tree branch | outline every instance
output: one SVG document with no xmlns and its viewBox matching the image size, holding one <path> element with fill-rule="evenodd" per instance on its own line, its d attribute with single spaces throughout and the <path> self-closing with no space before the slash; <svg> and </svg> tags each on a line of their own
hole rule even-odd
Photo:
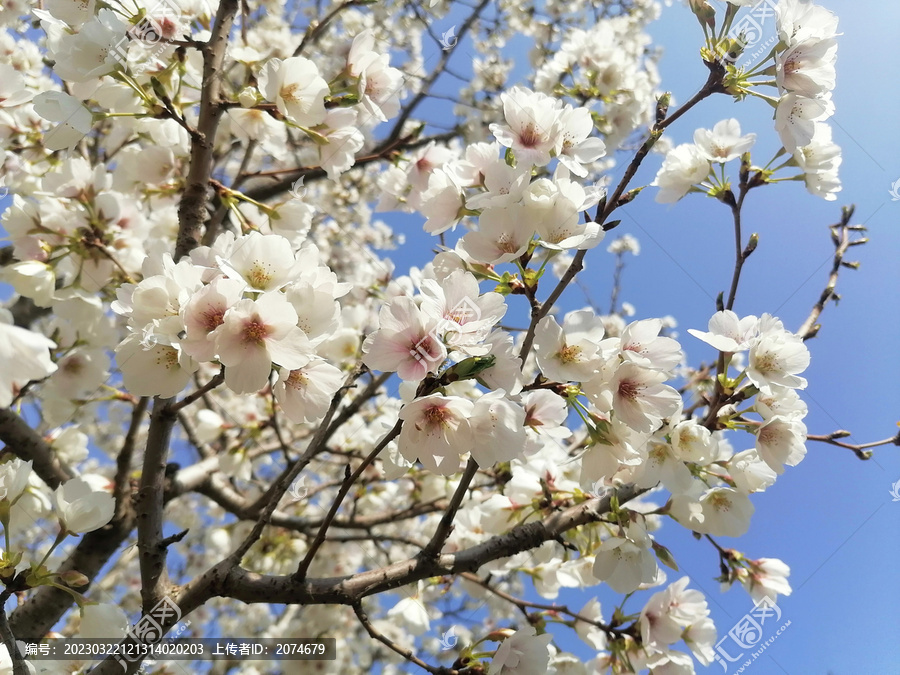
<svg viewBox="0 0 900 675">
<path fill-rule="evenodd" d="M 576 527 L 599 521 L 603 515 L 610 512 L 611 494 L 615 494 L 622 505 L 648 490 L 629 485 L 617 489 L 614 493 L 587 501 L 551 515 L 542 520 L 519 525 L 503 535 L 497 535 L 482 543 L 455 553 L 441 555 L 432 560 L 416 557 L 381 568 L 348 576 L 300 581 L 293 575 L 278 576 L 264 575 L 234 567 L 223 578 L 220 570 L 205 581 L 216 596 L 233 598 L 250 603 L 268 602 L 306 604 L 352 604 L 362 598 L 413 583 L 430 577 L 475 572 L 487 563 L 538 547 L 545 541 L 556 540 L 565 532 Z"/>
<path fill-rule="evenodd" d="M 836 439 L 850 437 L 851 432 L 844 430 L 838 430 L 826 435 L 807 435 L 807 440 L 817 441 L 851 450 L 859 459 L 864 460 L 871 459 L 873 453 L 867 449 L 889 444 L 900 446 L 900 433 L 892 437 L 877 441 L 861 444 L 852 444 L 839 441 Z"/>
<path fill-rule="evenodd" d="M 438 526 L 431 540 L 421 552 L 422 557 L 433 558 L 437 556 L 452 531 L 453 521 L 469 487 L 477 472 L 478 465 L 474 458 L 470 457 L 464 472 L 449 505 Z"/>
<path fill-rule="evenodd" d="M 24 461 L 32 461 L 33 470 L 44 482 L 50 489 L 55 489 L 62 483 L 72 478 L 76 475 L 68 465 L 61 461 L 52 447 L 19 416 L 12 409 L 0 409 L 0 438 L 6 445 L 6 450 L 12 453 Z"/>
<path fill-rule="evenodd" d="M 841 266 L 854 268 L 858 267 L 858 263 L 848 263 L 844 261 L 844 257 L 850 247 L 864 244 L 869 240 L 864 237 L 854 240 L 850 239 L 850 231 L 865 231 L 865 227 L 861 225 L 850 226 L 849 222 L 853 216 L 856 207 L 852 205 L 842 208 L 841 221 L 830 227 L 832 240 L 835 246 L 833 265 L 825 288 L 820 295 L 819 299 L 812 309 L 809 315 L 796 333 L 805 341 L 816 336 L 821 327 L 817 322 L 828 301 L 833 298 L 837 302 L 840 297 L 835 291 L 839 273 Z"/>
<path fill-rule="evenodd" d="M 22 656 L 19 652 L 15 640 L 15 636 L 11 630 L 5 610 L 5 603 L 12 596 L 12 591 L 6 589 L 0 595 L 0 638 L 7 649 L 12 665 L 12 671 L 13 675 L 28 675 L 29 671 Z"/>
<path fill-rule="evenodd" d="M 346 495 L 355 482 L 383 449 L 399 434 L 402 426 L 402 421 L 398 420 L 394 426 L 375 447 L 370 453 L 360 464 L 353 473 L 349 473 L 349 464 L 345 467 L 348 474 L 340 488 L 330 508 L 326 517 L 309 548 L 306 555 L 300 564 L 294 576 L 299 580 L 303 580 L 316 553 L 325 539 L 328 528 L 334 519 Z"/>
<path fill-rule="evenodd" d="M 149 403 L 149 397 L 141 397 L 134 408 L 130 425 L 121 449 L 116 460 L 117 467 L 114 482 L 114 494 L 116 502 L 115 513 L 117 518 L 123 518 L 126 510 L 132 509 L 131 500 L 131 482 L 130 475 L 136 437 Z"/>
<path fill-rule="evenodd" d="M 183 195 L 178 209 L 179 225 L 174 258 L 176 262 L 200 243 L 201 231 L 206 214 L 206 206 L 215 137 L 222 109 L 219 103 L 221 87 L 221 72 L 228 40 L 238 5 L 237 0 L 220 0 L 210 40 L 201 48 L 204 63 L 200 104 L 196 135 L 192 137 L 190 166 Z"/>
<path fill-rule="evenodd" d="M 459 675 L 459 670 L 431 666 L 417 657 L 413 651 L 407 648 L 402 647 L 375 629 L 362 607 L 361 602 L 355 602 L 352 606 L 355 613 L 361 624 L 372 638 L 377 640 L 407 660 L 426 670 L 434 675 Z"/>
<path fill-rule="evenodd" d="M 167 550 L 163 542 L 165 471 L 172 429 L 177 417 L 169 408 L 174 398 L 164 399 L 156 398 L 154 402 L 137 499 L 135 505 L 138 535 L 138 549 L 140 554 L 141 590 L 143 610 L 147 612 L 158 603 L 164 594 L 164 587 L 168 582 L 166 567 Z"/>
</svg>

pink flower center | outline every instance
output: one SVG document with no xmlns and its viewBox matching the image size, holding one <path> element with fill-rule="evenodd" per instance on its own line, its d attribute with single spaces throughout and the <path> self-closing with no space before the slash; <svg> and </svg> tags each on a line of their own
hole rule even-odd
<svg viewBox="0 0 900 675">
<path fill-rule="evenodd" d="M 519 136 L 519 140 L 521 145 L 527 148 L 532 148 L 537 146 L 541 137 L 535 128 L 534 123 L 530 123 L 522 130 Z"/>
<path fill-rule="evenodd" d="M 305 386 L 308 381 L 308 379 L 302 370 L 295 370 L 290 373 L 290 375 L 286 381 L 286 385 L 295 389 L 300 389 Z"/>
<path fill-rule="evenodd" d="M 76 376 L 84 369 L 84 364 L 79 356 L 74 356 L 65 360 L 62 369 L 66 374 Z"/>
<path fill-rule="evenodd" d="M 266 339 L 272 333 L 271 328 L 267 325 L 257 315 L 252 318 L 245 321 L 242 328 L 241 335 L 242 341 L 246 344 L 254 344 L 259 346 L 263 345 Z"/>
<path fill-rule="evenodd" d="M 717 493 L 710 496 L 709 503 L 715 510 L 728 512 L 733 505 L 727 495 L 721 493 Z"/>
<path fill-rule="evenodd" d="M 571 363 L 577 361 L 582 352 L 580 347 L 572 345 L 566 345 L 557 352 L 557 357 L 559 361 L 565 364 Z"/>
<path fill-rule="evenodd" d="M 210 332 L 222 324 L 225 311 L 225 307 L 211 307 L 200 314 L 200 322 L 206 330 Z"/>
<path fill-rule="evenodd" d="M 630 401 L 635 401 L 638 397 L 640 391 L 642 387 L 636 382 L 629 380 L 623 380 L 619 383 L 618 392 L 619 396 Z"/>
</svg>

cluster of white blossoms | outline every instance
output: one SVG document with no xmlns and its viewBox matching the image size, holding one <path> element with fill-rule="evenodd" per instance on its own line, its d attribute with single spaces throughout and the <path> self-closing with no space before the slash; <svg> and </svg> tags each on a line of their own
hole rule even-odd
<svg viewBox="0 0 900 675">
<path fill-rule="evenodd" d="M 598 203 L 603 192 L 594 187 L 586 188 L 569 176 L 586 176 L 593 163 L 606 154 L 606 145 L 594 135 L 594 125 L 589 108 L 565 105 L 558 99 L 519 86 L 501 94 L 504 122 L 489 125 L 497 142 L 470 144 L 461 157 L 447 149 L 429 145 L 414 156 L 405 168 L 393 167 L 380 178 L 379 185 L 382 189 L 379 211 L 402 207 L 417 211 L 426 217 L 425 231 L 437 235 L 453 228 L 467 217 L 477 217 L 477 226 L 458 243 L 457 252 L 469 262 L 493 264 L 511 261 L 523 254 L 535 241 L 545 248 L 553 250 L 593 248 L 603 239 L 603 232 L 597 222 L 582 222 L 581 214 Z M 536 168 L 546 167 L 555 158 L 558 164 L 552 176 L 532 179 Z"/>
<path fill-rule="evenodd" d="M 660 188 L 655 201 L 662 203 L 676 203 L 697 185 L 701 185 L 706 191 L 714 188 L 705 181 L 717 181 L 713 167 L 739 158 L 753 146 L 757 134 L 741 135 L 739 122 L 734 118 L 718 122 L 712 129 L 697 129 L 694 134 L 694 142 L 679 145 L 668 152 L 653 183 Z"/>
<path fill-rule="evenodd" d="M 832 12 L 807 0 L 781 0 L 775 7 L 776 30 L 779 42 L 766 59 L 749 70 L 728 64 L 727 90 L 737 96 L 758 95 L 775 106 L 775 126 L 783 147 L 779 154 L 788 153 L 793 157 L 779 168 L 761 170 L 767 177 L 782 168 L 799 167 L 801 171 L 795 178 L 804 182 L 811 193 L 833 202 L 841 188 L 838 172 L 841 162 L 841 150 L 832 140 L 831 127 L 825 122 L 835 111 L 830 95 L 835 85 L 836 40 L 838 19 Z M 668 152 L 654 183 L 660 187 L 656 200 L 663 203 L 676 202 L 691 190 L 718 196 L 721 185 L 712 169 L 713 165 L 739 158 L 749 151 L 755 140 L 756 134 L 741 135 L 738 121 L 733 119 L 718 123 L 713 130 L 697 129 L 693 143 L 679 145 Z M 774 85 L 780 94 L 778 99 L 756 93 L 753 87 Z M 774 80 L 754 81 L 753 76 L 774 75 Z M 753 5 L 746 2 L 732 4 Z"/>
<path fill-rule="evenodd" d="M 754 511 L 750 499 L 805 456 L 805 344 L 776 318 L 717 312 L 706 331 L 688 331 L 715 349 L 724 373 L 690 371 L 670 317 L 633 320 L 634 307 L 556 312 L 547 269 L 562 272 L 605 238 L 601 215 L 625 205 L 641 191 L 624 181 L 615 204 L 606 204 L 607 171 L 626 138 L 666 118 L 653 51 L 643 28 L 660 10 L 651 0 L 622 3 L 617 16 L 596 19 L 596 1 L 548 0 L 537 14 L 503 1 L 476 22 L 474 79 L 456 93 L 456 129 L 429 137 L 417 95 L 434 96 L 426 71 L 424 7 L 448 22 L 451 3 L 343 2 L 320 25 L 322 4 L 265 1 L 234 26 L 219 64 L 208 63 L 219 3 L 168 0 L 161 16 L 148 0 L 133 5 L 47 0 L 34 12 L 46 36 L 42 45 L 0 31 L 0 185 L 15 193 L 1 219 L 12 249 L 0 278 L 37 309 L 24 320 L 0 309 L 0 409 L 36 421 L 37 437 L 75 477 L 50 491 L 38 463 L 0 457 L 0 520 L 8 537 L 0 557 L 1 578 L 46 554 L 44 522 L 59 522 L 62 534 L 92 532 L 125 514 L 147 437 L 146 399 L 195 391 L 180 402 L 162 520 L 185 531 L 170 545 L 184 564 L 168 571 L 173 586 L 188 583 L 243 545 L 273 487 L 320 430 L 329 432 L 239 564 L 248 574 L 294 575 L 322 522 L 328 531 L 307 571 L 319 581 L 414 559 L 438 526 L 470 459 L 478 466 L 477 479 L 466 485 L 440 553 L 468 553 L 519 526 L 609 499 L 605 512 L 536 547 L 482 563 L 474 575 L 421 580 L 371 625 L 415 653 L 439 624 L 447 597 L 490 618 L 465 630 L 469 659 L 486 640 L 498 643 L 488 673 L 688 673 L 712 661 L 716 635 L 706 600 L 682 578 L 665 586 L 672 555 L 659 541 L 664 521 L 710 537 L 743 535 Z M 805 0 L 780 0 L 774 66 L 776 129 L 811 192 L 835 199 L 840 153 L 824 120 L 831 112 L 837 18 Z M 309 604 L 300 612 L 260 602 L 212 618 L 202 606 L 191 615 L 198 625 L 233 634 L 317 635 L 325 625 L 342 646 L 328 672 L 358 672 L 358 663 L 375 663 L 367 632 L 347 605 Z M 727 118 L 669 151 L 656 178 L 657 201 L 671 203 L 694 191 L 720 194 L 729 188 L 721 165 L 747 156 L 757 138 Z M 602 583 L 621 595 L 659 589 L 634 608 L 603 612 L 595 596 L 567 621 L 596 657 L 587 663 L 558 649 L 543 625 L 524 626 L 517 607 L 495 593 L 556 599 L 562 588 L 587 589 Z M 85 605 L 73 630 L 84 637 L 121 637 L 140 608 L 138 556 L 122 553 L 101 588 L 120 591 L 121 601 Z M 417 213 L 441 250 L 421 268 L 404 273 L 376 253 L 404 240 L 372 214 L 392 210 Z M 754 599 L 790 594 L 787 564 L 723 551 L 723 586 L 740 583 Z M 499 55 L 516 31 L 534 39 L 529 85 L 507 87 L 512 64 Z M 203 243 L 175 261 L 190 214 L 187 193 L 204 193 L 196 224 Z M 322 521 L 353 465 L 364 467 L 339 509 Z M 606 249 L 614 257 L 641 250 L 627 233 Z M 0 6 L 0 27 L 30 8 L 13 0 Z M 755 84 L 731 66 L 731 95 Z M 358 463 L 394 432 L 396 437 L 367 466 Z M 322 419 L 337 399 L 339 423 L 322 430 Z M 215 97 L 202 98 L 209 67 L 216 72 Z M 637 494 L 620 505 L 612 495 L 624 485 Z M 139 37 L 150 16 L 157 43 Z M 394 663 L 381 653 L 378 667 L 398 673 Z M 299 15 L 311 21 L 305 35 L 295 32 Z M 197 130 L 212 118 L 210 137 Z M 247 661 L 249 675 L 266 669 Z"/>
<path fill-rule="evenodd" d="M 254 393 L 267 385 L 274 366 L 278 375 L 273 391 L 286 416 L 297 423 L 321 419 L 342 381 L 342 372 L 319 355 L 315 349 L 330 337 L 340 315 L 337 300 L 349 291 L 348 285 L 339 283 L 330 268 L 319 264 L 319 251 L 312 243 L 295 252 L 287 238 L 255 232 L 236 238 L 231 233 L 222 234 L 211 247 L 199 247 L 176 265 L 167 253 L 160 261 L 145 260 L 142 282 L 120 287 L 112 309 L 128 318 L 131 334 L 115 350 L 126 388 L 135 395 L 172 397 L 183 389 L 201 362 L 218 361 L 225 369 L 225 384 L 237 394 Z"/>
<path fill-rule="evenodd" d="M 9 542 L 10 537 L 29 531 L 38 522 L 56 518 L 60 531 L 57 541 L 57 545 L 69 534 L 75 535 L 94 531 L 106 525 L 113 517 L 115 501 L 109 490 L 111 486 L 106 478 L 98 474 L 89 474 L 63 482 L 49 495 L 45 486 L 33 475 L 33 462 L 15 458 L 0 464 L 0 520 Z"/>
</svg>

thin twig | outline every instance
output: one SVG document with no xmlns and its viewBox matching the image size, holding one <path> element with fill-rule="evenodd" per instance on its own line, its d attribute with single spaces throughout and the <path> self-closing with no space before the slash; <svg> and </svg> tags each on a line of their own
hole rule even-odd
<svg viewBox="0 0 900 675">
<path fill-rule="evenodd" d="M 839 441 L 836 439 L 848 437 L 851 432 L 844 430 L 840 430 L 824 435 L 817 435 L 813 434 L 807 435 L 807 440 L 817 441 L 851 450 L 860 460 L 869 460 L 872 456 L 872 452 L 867 449 L 871 448 L 891 444 L 900 446 L 900 432 L 895 436 L 878 441 L 861 444 L 852 444 Z"/>
<path fill-rule="evenodd" d="M 831 226 L 831 234 L 835 249 L 833 264 L 826 286 L 807 318 L 796 333 L 805 341 L 816 336 L 821 327 L 817 322 L 828 301 L 832 299 L 838 300 L 839 296 L 835 292 L 839 271 L 842 266 L 851 267 L 856 267 L 856 263 L 844 263 L 844 257 L 850 247 L 867 243 L 868 239 L 864 237 L 854 240 L 850 239 L 850 231 L 864 231 L 865 229 L 863 225 L 850 226 L 849 222 L 854 214 L 855 206 L 851 205 L 843 208 L 840 222 Z"/>
<path fill-rule="evenodd" d="M 294 576 L 299 580 L 303 580 L 316 553 L 324 541 L 328 529 L 343 501 L 352 486 L 370 464 L 374 461 L 377 456 L 400 432 L 402 425 L 402 421 L 398 420 L 394 426 L 382 439 L 361 463 L 354 472 L 349 473 L 349 463 L 346 467 L 348 473 L 335 498 L 322 525 L 319 529 L 304 558 L 301 562 Z"/>
<path fill-rule="evenodd" d="M 225 380 L 224 366 L 219 373 L 214 376 L 207 384 L 203 386 L 181 400 L 169 407 L 169 411 L 173 413 L 177 413 L 223 383 Z"/>
<path fill-rule="evenodd" d="M 432 538 L 421 552 L 423 556 L 432 558 L 438 555 L 451 532 L 453 527 L 453 521 L 470 485 L 478 470 L 478 463 L 470 456 L 466 467 L 449 505 L 440 522 Z"/>
<path fill-rule="evenodd" d="M 355 602 L 352 606 L 355 613 L 362 626 L 363 626 L 371 637 L 377 640 L 404 658 L 431 673 L 434 675 L 460 675 L 458 670 L 436 666 L 431 666 L 417 657 L 412 650 L 400 646 L 375 629 L 362 607 L 361 602 Z"/>
</svg>

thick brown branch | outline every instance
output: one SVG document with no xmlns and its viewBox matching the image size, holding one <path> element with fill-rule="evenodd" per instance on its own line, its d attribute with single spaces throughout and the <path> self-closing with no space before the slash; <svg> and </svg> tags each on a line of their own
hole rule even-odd
<svg viewBox="0 0 900 675">
<path fill-rule="evenodd" d="M 202 49 L 204 65 L 197 133 L 192 139 L 190 166 L 183 195 L 179 207 L 179 227 L 174 258 L 176 262 L 200 243 L 202 226 L 206 215 L 206 206 L 209 180 L 212 169 L 212 159 L 215 137 L 222 109 L 219 105 L 222 69 L 228 38 L 238 6 L 237 0 L 220 0 L 210 40 Z"/>
<path fill-rule="evenodd" d="M 75 476 L 74 472 L 63 462 L 59 459 L 51 446 L 18 415 L 10 409 L 0 409 L 0 438 L 6 445 L 5 450 L 12 453 L 24 461 L 31 461 L 34 472 L 52 489 Z"/>
<path fill-rule="evenodd" d="M 166 547 L 163 542 L 165 471 L 172 429 L 177 417 L 169 408 L 173 399 L 156 398 L 154 402 L 137 499 L 135 503 L 135 509 L 137 516 L 138 544 L 142 585 L 141 589 L 142 601 L 145 612 L 157 604 L 164 594 L 164 587 L 167 582 L 166 565 Z"/>
<path fill-rule="evenodd" d="M 578 526 L 599 521 L 604 514 L 609 513 L 611 495 L 587 501 L 547 517 L 543 520 L 516 526 L 506 534 L 494 536 L 482 543 L 453 554 L 444 554 L 435 559 L 413 558 L 381 568 L 343 577 L 297 581 L 293 575 L 281 576 L 262 575 L 235 567 L 222 579 L 222 570 L 211 571 L 209 578 L 197 580 L 198 585 L 209 583 L 211 592 L 219 596 L 230 597 L 249 603 L 267 602 L 309 604 L 352 604 L 362 598 L 413 583 L 429 577 L 474 572 L 487 563 L 538 547 L 545 541 L 556 540 L 565 532 Z M 628 502 L 647 490 L 628 485 L 615 491 L 620 504 Z"/>
</svg>

